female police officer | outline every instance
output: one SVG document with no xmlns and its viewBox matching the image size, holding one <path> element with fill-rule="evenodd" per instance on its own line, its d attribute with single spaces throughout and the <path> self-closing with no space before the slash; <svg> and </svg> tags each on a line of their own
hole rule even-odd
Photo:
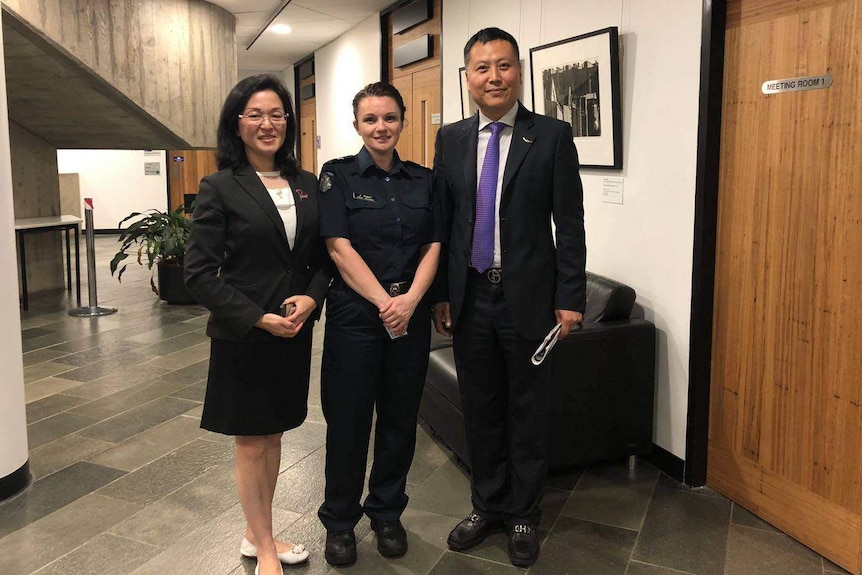
<svg viewBox="0 0 862 575">
<path fill-rule="evenodd" d="M 370 517 L 381 555 L 394 558 L 407 551 L 406 534 L 399 518 L 407 504 L 406 477 L 413 458 L 418 408 L 427 367 L 430 341 L 430 306 L 422 300 L 435 275 L 440 250 L 439 235 L 431 199 L 431 171 L 417 164 L 400 160 L 395 148 L 404 125 L 405 107 L 400 93 L 392 86 L 383 82 L 368 85 L 353 98 L 354 127 L 365 143 L 359 154 L 328 162 L 322 167 L 318 197 L 322 235 L 326 238 L 327 249 L 339 272 L 328 295 L 321 377 L 322 406 L 327 423 L 325 500 L 317 513 L 327 530 L 325 558 L 332 565 L 350 565 L 356 561 L 356 546 L 353 528 L 364 513 Z M 373 464 L 369 481 L 369 494 L 361 506 L 372 416 L 376 404 L 377 415 Z"/>
</svg>

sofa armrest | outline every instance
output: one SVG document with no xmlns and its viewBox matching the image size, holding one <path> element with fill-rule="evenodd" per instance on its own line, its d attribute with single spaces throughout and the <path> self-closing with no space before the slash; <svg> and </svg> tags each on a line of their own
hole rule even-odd
<svg viewBox="0 0 862 575">
<path fill-rule="evenodd" d="M 549 466 L 554 469 L 602 460 L 615 459 L 647 451 L 652 443 L 654 383 L 655 379 L 655 326 L 646 320 L 631 319 L 587 324 L 556 345 L 553 354 L 550 427 L 548 449 Z"/>
</svg>

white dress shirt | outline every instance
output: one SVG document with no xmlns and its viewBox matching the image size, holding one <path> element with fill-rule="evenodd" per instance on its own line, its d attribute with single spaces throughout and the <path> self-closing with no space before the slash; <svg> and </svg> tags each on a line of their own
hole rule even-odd
<svg viewBox="0 0 862 575">
<path fill-rule="evenodd" d="M 514 122 L 518 111 L 518 102 L 497 121 L 506 125 L 500 132 L 499 141 L 499 164 L 495 200 L 494 253 L 492 267 L 501 268 L 501 249 L 499 216 L 503 179 L 506 164 L 512 138 Z M 493 121 L 486 117 L 480 110 L 479 114 L 477 156 L 477 186 L 480 179 L 486 152 L 491 133 L 488 127 Z"/>
</svg>

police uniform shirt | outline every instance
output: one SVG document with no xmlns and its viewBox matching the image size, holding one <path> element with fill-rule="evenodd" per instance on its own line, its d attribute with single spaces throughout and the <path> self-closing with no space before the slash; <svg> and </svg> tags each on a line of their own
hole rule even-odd
<svg viewBox="0 0 862 575">
<path fill-rule="evenodd" d="M 410 161 L 402 162 L 395 151 L 392 168 L 387 172 L 376 165 L 364 146 L 358 154 L 327 162 L 321 170 L 319 195 L 320 221 L 321 235 L 327 238 L 337 237 L 349 239 L 352 245 L 381 283 L 392 283 L 411 280 L 416 272 L 421 246 L 441 241 L 436 223 L 439 219 L 431 198 L 431 170 Z"/>
</svg>

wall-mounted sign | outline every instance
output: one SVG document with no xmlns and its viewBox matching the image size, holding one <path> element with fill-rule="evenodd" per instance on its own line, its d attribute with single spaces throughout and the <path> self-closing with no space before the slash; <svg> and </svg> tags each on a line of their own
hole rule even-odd
<svg viewBox="0 0 862 575">
<path fill-rule="evenodd" d="M 160 162 L 145 162 L 144 165 L 145 171 L 145 175 L 160 175 Z"/>
<path fill-rule="evenodd" d="M 774 80 L 768 80 L 762 84 L 762 94 L 775 94 L 789 92 L 824 89 L 830 88 L 833 82 L 833 77 L 829 74 L 823 75 Z"/>
<path fill-rule="evenodd" d="M 602 201 L 605 203 L 618 204 L 623 205 L 624 179 L 613 177 L 611 178 L 607 177 L 603 179 L 603 194 Z"/>
</svg>

